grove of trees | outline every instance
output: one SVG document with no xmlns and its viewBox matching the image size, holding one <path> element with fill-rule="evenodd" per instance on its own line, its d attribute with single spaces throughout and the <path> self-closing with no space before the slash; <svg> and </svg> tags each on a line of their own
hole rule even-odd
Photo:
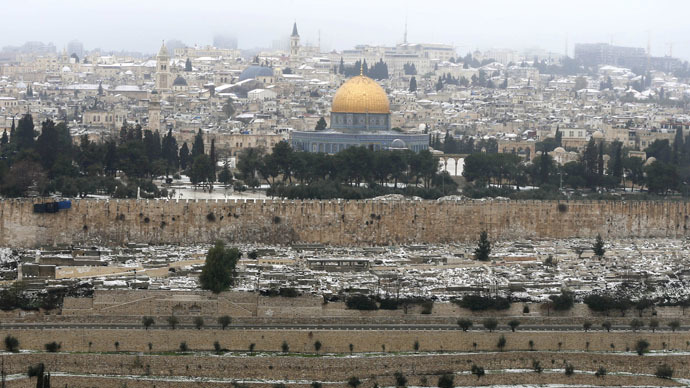
<svg viewBox="0 0 690 388">
<path fill-rule="evenodd" d="M 686 142 L 680 132 L 671 146 L 668 140 L 656 140 L 645 149 L 647 156 L 655 158 L 646 164 L 643 159 L 628 155 L 627 149 L 620 142 L 604 143 L 597 143 L 591 138 L 578 160 L 558 165 L 548 153 L 561 145 L 558 131 L 556 138 L 536 144 L 537 153 L 528 164 L 517 154 L 499 153 L 484 149 L 481 153 L 469 138 L 459 142 L 447 134 L 444 143 L 432 138 L 432 146 L 439 149 L 471 154 L 465 158 L 463 175 L 470 184 L 465 190 L 466 195 L 473 197 L 492 196 L 498 195 L 515 197 L 522 186 L 534 186 L 540 191 L 526 192 L 521 195 L 547 199 L 557 196 L 559 188 L 566 188 L 596 192 L 607 192 L 617 188 L 633 188 L 646 189 L 651 194 L 664 196 L 674 192 L 688 195 L 690 178 L 690 141 Z"/>
<path fill-rule="evenodd" d="M 409 151 L 374 151 L 365 147 L 350 147 L 334 155 L 319 153 L 295 152 L 287 142 L 278 142 L 269 155 L 262 149 L 254 148 L 246 149 L 240 152 L 236 176 L 249 186 L 254 187 L 259 186 L 262 181 L 270 186 L 267 195 L 296 199 L 318 199 L 339 198 L 352 199 L 367 198 L 387 194 L 396 193 L 419 196 L 425 198 L 436 198 L 457 191 L 457 185 L 447 173 L 438 173 L 438 159 L 427 151 L 416 153 Z"/>
</svg>

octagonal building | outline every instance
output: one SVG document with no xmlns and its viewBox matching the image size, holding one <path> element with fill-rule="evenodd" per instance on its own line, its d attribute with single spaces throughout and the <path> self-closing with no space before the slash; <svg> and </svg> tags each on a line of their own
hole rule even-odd
<svg viewBox="0 0 690 388">
<path fill-rule="evenodd" d="M 330 129 L 322 131 L 296 131 L 292 133 L 291 141 L 294 149 L 298 151 L 313 152 L 336 153 L 350 147 L 359 146 L 365 146 L 373 150 L 409 149 L 416 152 L 429 149 L 429 138 L 427 134 L 406 134 L 391 130 L 391 118 L 389 100 L 383 88 L 372 79 L 361 74 L 350 79 L 339 88 L 334 96 L 331 109 Z"/>
</svg>

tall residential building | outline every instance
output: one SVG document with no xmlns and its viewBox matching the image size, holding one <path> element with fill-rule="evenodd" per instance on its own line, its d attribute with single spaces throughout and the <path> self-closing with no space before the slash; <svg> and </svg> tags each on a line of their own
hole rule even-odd
<svg viewBox="0 0 690 388">
<path fill-rule="evenodd" d="M 216 34 L 213 39 L 213 46 L 217 48 L 224 49 L 231 49 L 233 50 L 238 48 L 237 38 L 235 36 Z"/>
<path fill-rule="evenodd" d="M 644 66 L 646 64 L 647 56 L 644 48 L 616 46 L 605 43 L 579 43 L 575 45 L 574 56 L 576 60 L 580 60 L 583 64 L 588 66 L 609 65 L 632 67 Z"/>
<path fill-rule="evenodd" d="M 84 48 L 83 43 L 77 40 L 71 40 L 67 45 L 67 52 L 70 57 L 73 53 L 74 54 L 81 59 L 84 57 Z"/>
</svg>

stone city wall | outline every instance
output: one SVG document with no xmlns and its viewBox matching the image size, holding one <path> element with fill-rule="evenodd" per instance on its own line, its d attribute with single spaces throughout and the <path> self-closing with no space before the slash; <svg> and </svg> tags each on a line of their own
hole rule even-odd
<svg viewBox="0 0 690 388">
<path fill-rule="evenodd" d="M 381 245 L 419 243 L 446 243 L 476 240 L 480 231 L 487 230 L 493 239 L 502 239 L 595 237 L 598 233 L 607 238 L 626 237 L 687 237 L 690 206 L 688 202 L 618 201 L 457 201 L 290 201 L 273 200 L 187 201 L 141 200 L 73 200 L 71 209 L 52 214 L 33 214 L 33 204 L 39 200 L 0 200 L 0 246 L 32 247 L 56 244 L 120 244 L 129 242 L 163 244 L 208 243 L 220 238 L 232 242 L 258 242 L 270 244 L 317 243 L 336 245 Z"/>
</svg>

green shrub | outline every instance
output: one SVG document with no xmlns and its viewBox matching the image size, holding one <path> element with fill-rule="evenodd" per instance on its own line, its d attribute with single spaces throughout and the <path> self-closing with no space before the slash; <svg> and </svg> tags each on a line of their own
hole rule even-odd
<svg viewBox="0 0 690 388">
<path fill-rule="evenodd" d="M 466 295 L 460 300 L 454 300 L 454 302 L 461 307 L 469 309 L 472 311 L 499 310 L 505 310 L 510 308 L 510 302 L 507 298 L 499 297 L 486 297 L 478 295 Z"/>
<path fill-rule="evenodd" d="M 346 305 L 348 309 L 363 310 L 377 310 L 378 306 L 375 300 L 365 295 L 358 295 L 349 296 L 346 301 Z"/>
<path fill-rule="evenodd" d="M 438 387 L 441 388 L 453 388 L 454 386 L 454 375 L 450 374 L 444 374 L 439 377 L 438 383 Z"/>
<path fill-rule="evenodd" d="M 19 341 L 17 338 L 10 335 L 7 335 L 4 340 L 5 344 L 5 349 L 10 352 L 18 352 L 19 350 Z"/>
<path fill-rule="evenodd" d="M 673 368 L 672 368 L 667 364 L 663 364 L 658 366 L 657 367 L 655 374 L 656 377 L 666 379 L 671 379 L 673 376 Z"/>
<path fill-rule="evenodd" d="M 54 341 L 50 342 L 45 344 L 45 348 L 47 352 L 58 352 L 61 348 L 61 344 L 58 343 Z"/>
</svg>

